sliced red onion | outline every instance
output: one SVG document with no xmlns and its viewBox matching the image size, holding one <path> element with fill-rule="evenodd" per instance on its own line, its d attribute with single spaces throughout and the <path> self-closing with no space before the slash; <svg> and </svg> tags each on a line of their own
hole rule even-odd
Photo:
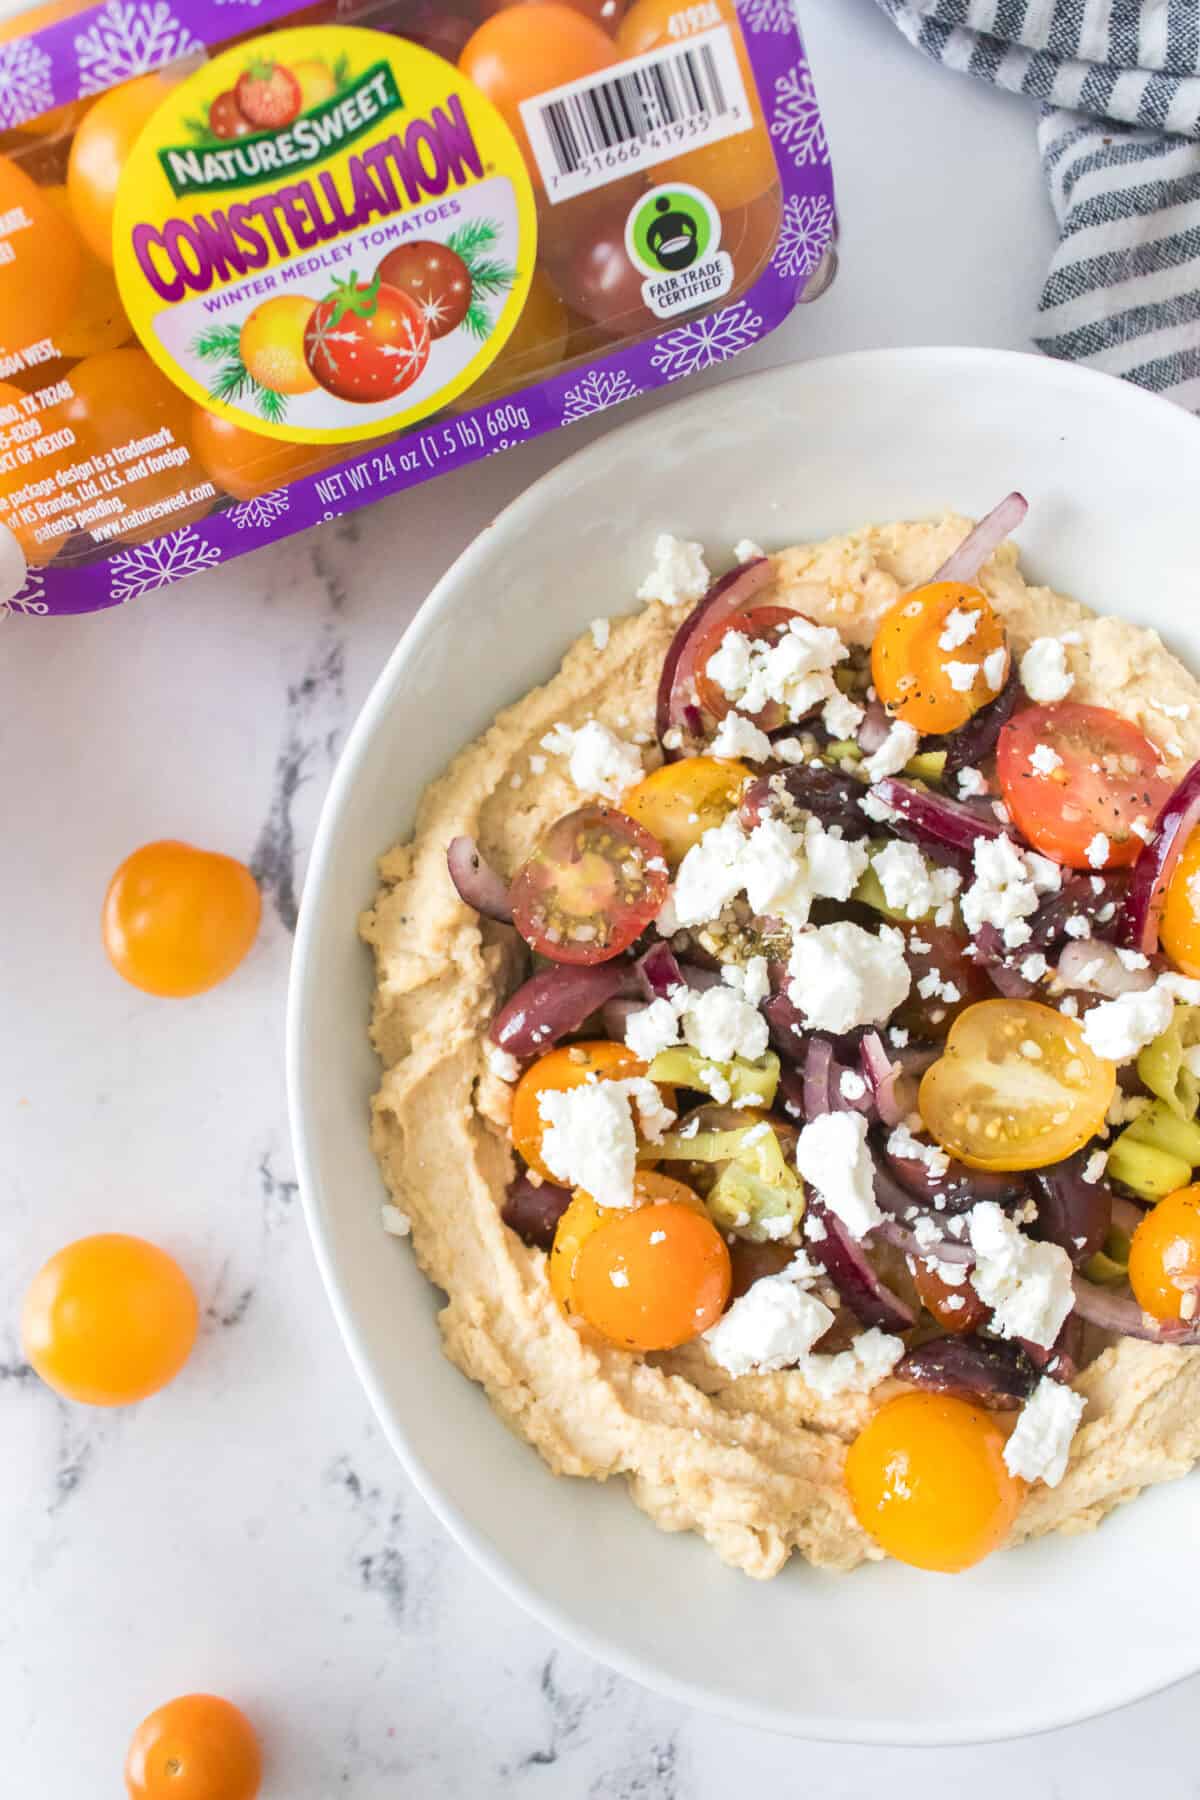
<svg viewBox="0 0 1200 1800">
<path fill-rule="evenodd" d="M 809 1122 L 835 1109 L 831 1093 L 831 1083 L 834 1064 L 833 1047 L 829 1039 L 815 1033 L 809 1037 L 803 1064 L 803 1090 L 805 1118 Z"/>
<path fill-rule="evenodd" d="M 862 720 L 856 734 L 856 741 L 860 750 L 866 755 L 871 755 L 881 747 L 890 733 L 891 722 L 885 708 L 879 700 L 875 699 L 868 703 Z"/>
<path fill-rule="evenodd" d="M 900 1124 L 911 1109 L 909 1094 L 898 1091 L 898 1081 L 903 1072 L 900 1064 L 885 1048 L 877 1031 L 868 1031 L 860 1042 L 860 1061 L 863 1074 L 872 1092 L 876 1111 L 884 1125 L 893 1126 Z"/>
<path fill-rule="evenodd" d="M 648 999 L 665 998 L 685 982 L 678 960 L 669 945 L 660 941 L 651 946 L 635 965 Z"/>
<path fill-rule="evenodd" d="M 1054 1344 L 1048 1349 L 1023 1338 L 1017 1340 L 1034 1367 L 1054 1380 L 1066 1384 L 1073 1381 L 1083 1365 L 1084 1339 L 1084 1322 L 1077 1312 L 1072 1312 L 1065 1321 Z"/>
<path fill-rule="evenodd" d="M 804 1077 L 802 1071 L 787 1061 L 781 1061 L 778 1092 L 780 1105 L 789 1118 L 800 1123 L 806 1122 L 804 1102 Z"/>
<path fill-rule="evenodd" d="M 767 1021 L 772 1044 L 782 1057 L 794 1063 L 803 1064 L 806 1056 L 808 1030 L 802 1014 L 784 991 L 772 995 L 760 1004 L 760 1010 Z"/>
<path fill-rule="evenodd" d="M 866 790 L 862 783 L 828 764 L 809 762 L 787 767 L 773 776 L 756 779 L 746 790 L 742 798 L 739 815 L 743 827 L 750 831 L 765 817 L 778 810 L 780 789 L 799 809 L 811 813 L 826 825 L 838 824 L 847 841 L 869 836 L 873 828 L 858 804 Z"/>
<path fill-rule="evenodd" d="M 973 853 L 975 843 L 981 838 L 994 839 L 1005 835 L 1005 828 L 993 815 L 979 812 L 965 803 L 917 786 L 910 781 L 889 777 L 874 784 L 871 792 L 913 826 L 920 842 L 928 839 L 960 851 Z"/>
<path fill-rule="evenodd" d="M 553 1047 L 562 1038 L 578 1031 L 588 1017 L 619 995 L 633 998 L 641 992 L 632 963 L 623 957 L 602 964 L 574 966 L 558 965 L 540 971 L 520 986 L 496 1016 L 487 1035 L 500 1047 L 520 1059 L 539 1055 Z"/>
<path fill-rule="evenodd" d="M 451 841 L 447 850 L 447 866 L 452 881 L 461 899 L 486 917 L 510 924 L 513 918 L 509 886 L 485 861 L 474 838 L 467 836 L 458 836 Z"/>
<path fill-rule="evenodd" d="M 1082 1318 L 1099 1329 L 1116 1334 L 1179 1347 L 1200 1344 L 1200 1321 L 1192 1323 L 1158 1321 L 1145 1314 L 1131 1295 L 1098 1286 L 1077 1273 L 1074 1278 L 1075 1308 Z"/>
<path fill-rule="evenodd" d="M 928 1242 L 918 1240 L 916 1234 L 894 1216 L 887 1216 L 872 1232 L 915 1261 L 935 1259 L 940 1262 L 972 1265 L 975 1259 L 973 1250 L 969 1243 L 947 1237 Z M 909 1213 L 919 1209 L 906 1195 Z M 879 1185 L 877 1180 L 875 1197 L 879 1198 Z"/>
<path fill-rule="evenodd" d="M 693 739 L 700 737 L 702 722 L 696 698 L 696 651 L 703 635 L 726 618 L 746 608 L 770 582 L 774 571 L 768 558 L 760 558 L 744 564 L 719 578 L 679 627 L 664 660 L 657 697 L 656 728 L 660 742 L 674 729 Z M 674 760 L 682 754 L 680 747 L 668 748 L 664 742 L 666 760 Z"/>
<path fill-rule="evenodd" d="M 1160 811 L 1153 835 L 1134 863 L 1122 919 L 1120 934 L 1122 942 L 1151 955 L 1158 947 L 1161 916 L 1170 880 L 1190 836 L 1200 822 L 1200 765 L 1195 763 Z"/>
<path fill-rule="evenodd" d="M 523 1171 L 509 1185 L 501 1211 L 502 1220 L 528 1245 L 548 1251 L 552 1248 L 556 1225 L 572 1199 L 571 1191 L 549 1182 L 535 1183 L 528 1171 Z"/>
<path fill-rule="evenodd" d="M 1069 941 L 1059 956 L 1056 972 L 1059 980 L 1065 988 L 1099 994 L 1110 999 L 1126 994 L 1146 990 L 1154 984 L 1158 970 L 1148 963 L 1145 968 L 1127 968 L 1116 948 L 1102 941 L 1087 939 Z"/>
<path fill-rule="evenodd" d="M 895 1368 L 895 1376 L 929 1391 L 966 1396 L 993 1410 L 1015 1410 L 1028 1398 L 1037 1382 L 1036 1369 L 1018 1344 L 985 1338 L 973 1333 L 935 1338 L 907 1352 Z"/>
<path fill-rule="evenodd" d="M 1030 1234 L 1057 1245 L 1066 1251 L 1075 1266 L 1081 1267 L 1103 1247 L 1112 1223 L 1113 1195 L 1104 1181 L 1087 1182 L 1083 1177 L 1083 1168 L 1090 1152 L 1082 1151 L 1056 1164 L 1030 1172 L 1029 1180 L 1035 1195 L 1039 1215 Z"/>
<path fill-rule="evenodd" d="M 1014 660 L 1004 685 L 993 701 L 978 710 L 958 731 L 940 736 L 931 736 L 922 740 L 922 751 L 944 751 L 946 759 L 943 771 L 943 780 L 965 768 L 976 768 L 995 752 L 1000 733 L 1014 713 L 1028 698 L 1021 684 Z"/>
<path fill-rule="evenodd" d="M 1130 1238 L 1146 1215 L 1146 1209 L 1128 1197 L 1112 1193 L 1112 1227 Z"/>
<path fill-rule="evenodd" d="M 853 1239 L 839 1217 L 812 1195 L 808 1210 L 824 1227 L 823 1235 L 804 1239 L 808 1255 L 823 1268 L 845 1302 L 864 1325 L 892 1332 L 904 1332 L 916 1323 L 916 1313 L 905 1301 L 884 1283 L 873 1267 L 866 1249 Z"/>
<path fill-rule="evenodd" d="M 929 580 L 929 585 L 938 582 L 974 583 L 983 565 L 1003 542 L 1020 526 L 1028 511 L 1028 503 L 1018 491 L 1009 494 L 978 522 Z"/>
</svg>

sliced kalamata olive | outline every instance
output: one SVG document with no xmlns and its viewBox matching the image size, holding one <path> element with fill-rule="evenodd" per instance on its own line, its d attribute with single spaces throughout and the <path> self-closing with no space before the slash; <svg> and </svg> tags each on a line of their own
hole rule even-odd
<svg viewBox="0 0 1200 1800">
<path fill-rule="evenodd" d="M 502 1219 L 527 1245 L 549 1251 L 552 1247 L 556 1226 L 571 1201 L 571 1191 L 549 1182 L 535 1183 L 527 1171 L 523 1171 L 509 1185 L 501 1212 Z"/>
<path fill-rule="evenodd" d="M 772 995 L 761 1003 L 760 1009 L 767 1022 L 772 1044 L 783 1058 L 803 1066 L 809 1033 L 802 1014 L 784 991 Z"/>
<path fill-rule="evenodd" d="M 1091 876 L 1079 873 L 1067 874 L 1058 892 L 1047 897 L 1029 921 L 1031 935 L 1024 948 L 1024 955 L 1036 950 L 1046 952 L 1067 941 L 1073 935 L 1067 929 L 1068 923 L 1077 919 L 1086 920 L 1094 939 L 1115 938 L 1118 934 L 1127 884 L 1124 871 L 1105 875 Z"/>
<path fill-rule="evenodd" d="M 944 736 L 932 736 L 922 739 L 921 751 L 944 751 L 946 759 L 943 771 L 943 781 L 966 768 L 977 768 L 994 753 L 1001 731 L 1015 712 L 1028 698 L 1020 682 L 1015 661 L 1011 664 L 1005 685 L 993 700 L 983 707 L 958 731 Z"/>
<path fill-rule="evenodd" d="M 795 1247 L 771 1242 L 755 1243 L 739 1238 L 729 1245 L 732 1274 L 730 1301 L 738 1299 L 757 1281 L 782 1272 L 794 1259 L 797 1253 Z"/>
<path fill-rule="evenodd" d="M 539 1055 L 552 1048 L 560 1039 L 577 1031 L 588 1017 L 618 996 L 637 997 L 642 992 L 632 962 L 623 957 L 601 964 L 582 966 L 557 965 L 538 972 L 518 988 L 493 1021 L 488 1036 L 501 1048 L 520 1059 Z"/>
<path fill-rule="evenodd" d="M 826 825 L 839 825 L 846 840 L 862 839 L 871 833 L 872 825 L 862 812 L 859 804 L 866 790 L 863 784 L 828 763 L 807 762 L 785 768 L 774 776 L 759 778 L 747 788 L 741 802 L 739 816 L 744 827 L 750 830 L 765 816 L 786 809 L 785 795 L 799 810 L 810 813 Z"/>
<path fill-rule="evenodd" d="M 923 1208 L 950 1216 L 966 1211 L 981 1201 L 991 1201 L 1010 1211 L 1027 1197 L 1024 1182 L 1020 1174 L 973 1169 L 952 1158 L 944 1174 L 934 1174 L 924 1159 L 897 1155 L 884 1144 L 882 1158 L 887 1168 L 909 1196 Z"/>
<path fill-rule="evenodd" d="M 1105 1181 L 1085 1181 L 1083 1171 L 1091 1151 L 1085 1149 L 1056 1164 L 1031 1172 L 1028 1178 L 1036 1198 L 1038 1216 L 1031 1229 L 1031 1235 L 1057 1245 L 1066 1251 L 1075 1265 L 1080 1268 L 1103 1247 L 1112 1224 L 1113 1195 Z"/>
<path fill-rule="evenodd" d="M 1016 1344 L 985 1338 L 976 1334 L 953 1334 L 931 1340 L 907 1352 L 894 1370 L 897 1377 L 929 1391 L 959 1395 L 992 1410 L 1015 1410 L 1028 1398 L 1036 1384 L 1037 1373 L 1022 1349 Z"/>
<path fill-rule="evenodd" d="M 893 1016 L 891 1023 L 906 1030 L 913 1039 L 944 1039 L 957 1016 L 970 1005 L 991 995 L 991 985 L 977 958 L 967 953 L 972 947 L 970 939 L 953 928 L 922 922 L 904 928 L 905 954 L 912 980 L 908 996 Z M 937 977 L 937 987 L 929 992 L 929 977 Z M 951 989 L 958 995 L 954 1000 L 945 997 Z"/>
<path fill-rule="evenodd" d="M 1070 1385 L 1083 1367 L 1084 1335 L 1084 1321 L 1075 1310 L 1066 1319 L 1054 1344 L 1048 1349 L 1025 1339 L 1018 1340 L 1030 1361 L 1039 1372 L 1056 1381 Z"/>
</svg>

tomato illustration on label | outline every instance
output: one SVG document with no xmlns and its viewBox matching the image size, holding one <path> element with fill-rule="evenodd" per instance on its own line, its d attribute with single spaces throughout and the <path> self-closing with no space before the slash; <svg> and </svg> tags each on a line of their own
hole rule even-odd
<svg viewBox="0 0 1200 1800">
<path fill-rule="evenodd" d="M 309 370 L 325 390 L 349 402 L 364 403 L 398 395 L 414 384 L 430 358 L 430 330 L 419 305 L 411 296 L 382 282 L 378 270 L 369 286 L 362 287 L 353 273 L 346 282 L 336 282 L 332 293 L 312 310 L 305 332 L 305 352 Z"/>
<path fill-rule="evenodd" d="M 531 183 L 514 134 L 496 109 L 458 70 L 410 41 L 352 26 L 301 25 L 234 46 L 169 90 L 132 149 L 118 187 L 113 243 L 120 294 L 137 334 L 160 367 L 197 405 L 235 425 L 287 441 L 338 444 L 400 429 L 459 399 L 496 359 L 521 315 L 535 266 L 537 219 Z"/>
</svg>

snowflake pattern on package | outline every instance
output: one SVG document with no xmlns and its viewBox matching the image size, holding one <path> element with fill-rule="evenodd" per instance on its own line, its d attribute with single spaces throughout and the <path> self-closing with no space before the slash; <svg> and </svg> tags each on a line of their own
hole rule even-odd
<svg viewBox="0 0 1200 1800">
<path fill-rule="evenodd" d="M 788 279 L 798 279 L 812 270 L 832 240 L 834 228 L 834 213 L 831 201 L 823 195 L 791 195 L 784 207 L 772 263 Z"/>
<path fill-rule="evenodd" d="M 214 545 L 205 543 L 191 526 L 148 543 L 120 551 L 109 561 L 110 597 L 113 603 L 122 603 L 168 585 L 186 576 L 214 566 L 222 560 L 221 551 Z"/>
<path fill-rule="evenodd" d="M 100 17 L 73 41 L 79 69 L 80 94 L 99 93 L 117 83 L 164 66 L 191 52 L 203 50 L 204 46 L 173 13 L 167 0 L 109 0 Z"/>
<path fill-rule="evenodd" d="M 772 137 L 780 148 L 785 151 L 796 168 L 829 162 L 828 145 L 811 74 L 806 67 L 796 66 L 776 80 L 774 105 L 769 128 Z"/>
<path fill-rule="evenodd" d="M 790 33 L 795 27 L 795 17 L 791 0 L 735 0 L 738 17 L 745 30 L 752 33 Z"/>
<path fill-rule="evenodd" d="M 288 489 L 276 489 L 235 504 L 229 511 L 228 515 L 238 529 L 262 529 L 271 525 L 288 511 L 290 501 Z"/>
<path fill-rule="evenodd" d="M 52 66 L 48 57 L 31 38 L 18 38 L 0 46 L 0 128 L 10 129 L 36 117 L 53 106 L 54 96 L 51 80 Z"/>
<path fill-rule="evenodd" d="M 594 369 L 565 392 L 561 420 L 564 425 L 600 412 L 640 394 L 643 390 L 634 383 L 624 370 Z"/>
<path fill-rule="evenodd" d="M 653 365 L 667 378 L 673 380 L 711 367 L 726 360 L 749 346 L 762 334 L 763 319 L 744 302 L 740 301 L 716 313 L 704 315 L 667 333 L 656 345 L 652 355 Z"/>
<path fill-rule="evenodd" d="M 15 615 L 44 616 L 51 610 L 45 596 L 45 576 L 42 570 L 30 569 L 24 584 L 19 592 L 8 600 L 0 603 L 0 621 Z"/>
</svg>

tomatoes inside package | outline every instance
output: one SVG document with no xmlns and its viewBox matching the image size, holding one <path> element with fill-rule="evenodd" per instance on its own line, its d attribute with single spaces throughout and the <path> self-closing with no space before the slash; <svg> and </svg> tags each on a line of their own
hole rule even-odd
<svg viewBox="0 0 1200 1800">
<path fill-rule="evenodd" d="M 252 12 L 214 0 L 112 0 L 84 9 L 55 0 L 0 26 L 0 610 L 48 616 L 116 605 L 266 543 L 731 358 L 825 288 L 834 265 L 835 205 L 825 130 L 788 0 L 321 0 L 298 10 L 284 0 L 258 0 Z"/>
</svg>

